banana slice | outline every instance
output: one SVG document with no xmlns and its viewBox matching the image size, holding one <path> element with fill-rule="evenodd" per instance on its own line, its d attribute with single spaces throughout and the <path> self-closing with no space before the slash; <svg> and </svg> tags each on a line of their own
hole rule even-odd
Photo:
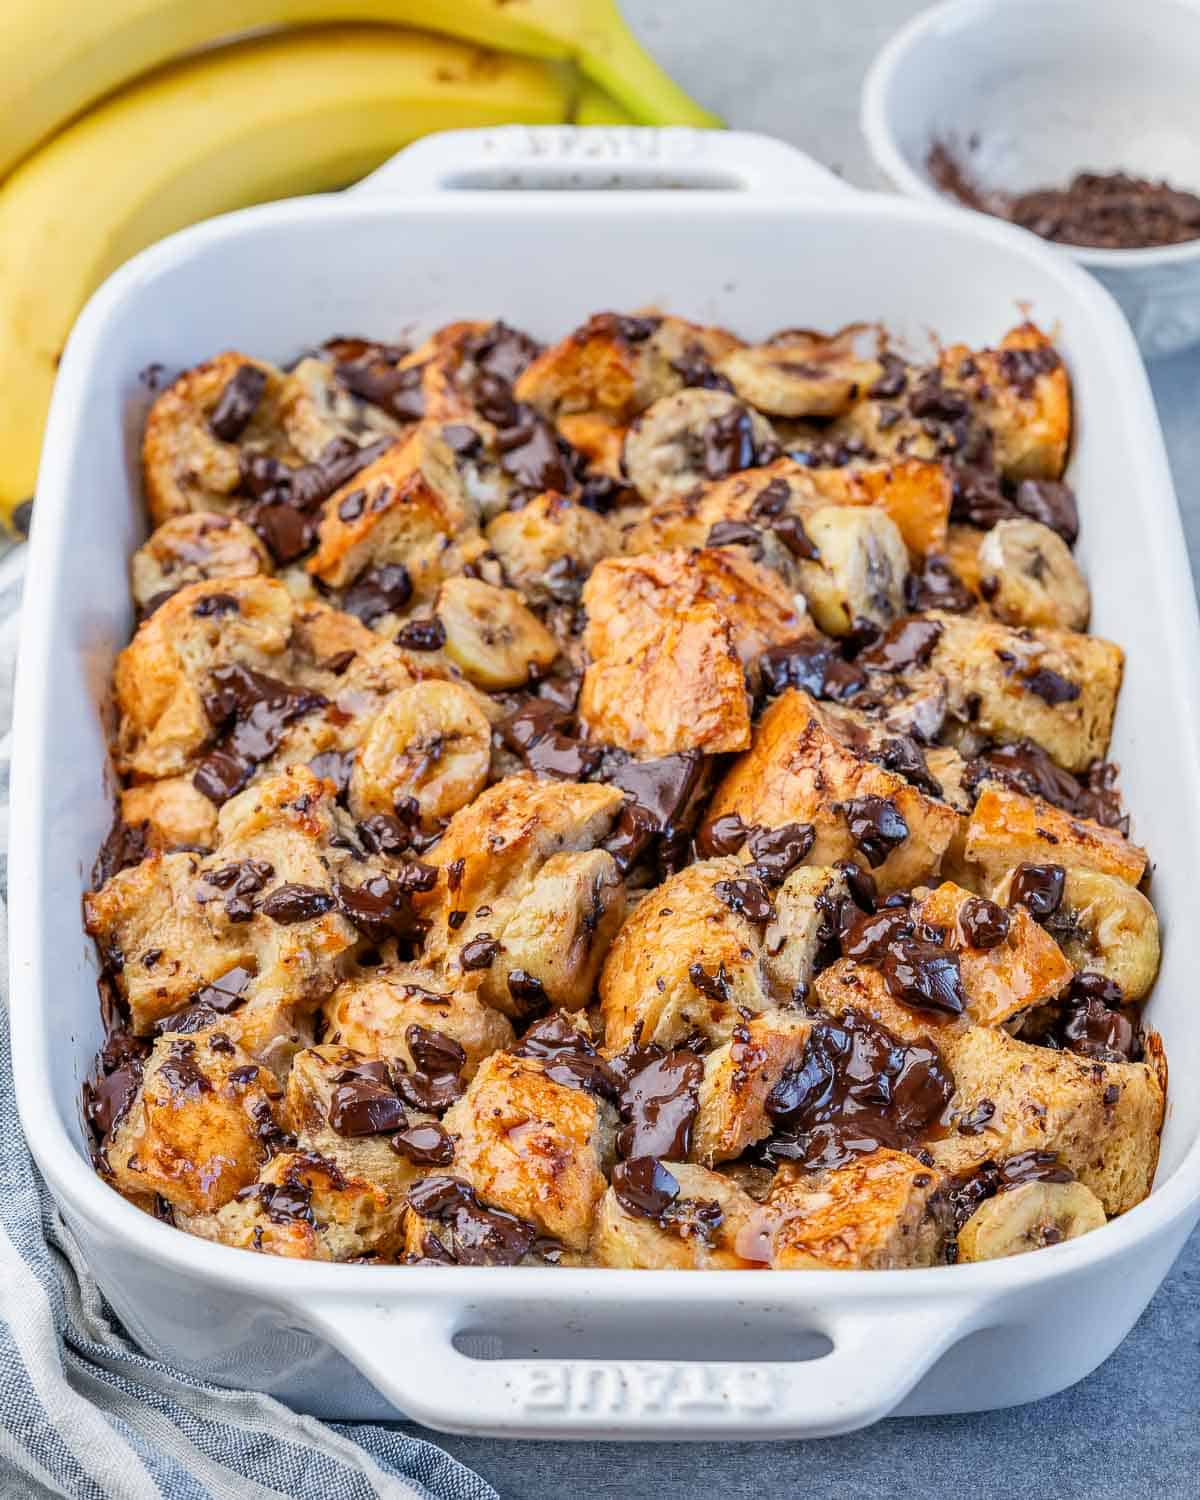
<svg viewBox="0 0 1200 1500">
<path fill-rule="evenodd" d="M 234 517 L 198 511 L 172 517 L 157 528 L 131 559 L 131 586 L 135 602 L 140 612 L 148 612 L 151 604 L 187 584 L 218 577 L 249 577 L 274 571 L 268 552 L 251 527 Z"/>
<path fill-rule="evenodd" d="M 977 1262 L 1008 1257 L 1062 1242 L 1103 1226 L 1106 1222 L 1105 1210 L 1096 1195 L 1081 1182 L 1030 1181 L 1000 1192 L 983 1202 L 958 1233 L 958 1262 Z"/>
<path fill-rule="evenodd" d="M 907 550 L 897 526 L 885 512 L 868 507 L 834 506 L 820 508 L 805 519 L 805 531 L 818 552 L 818 559 L 798 562 L 799 584 L 816 624 L 828 634 L 845 637 L 865 623 L 886 627 L 904 611 L 903 588 L 909 565 Z"/>
<path fill-rule="evenodd" d="M 1067 868 L 1061 904 L 1045 925 L 1075 970 L 1098 973 L 1118 984 L 1129 1001 L 1140 1001 L 1150 992 L 1157 974 L 1160 960 L 1160 938 L 1158 918 L 1150 901 L 1132 885 L 1112 875 L 1082 868 Z M 1001 881 L 996 899 L 1006 901 L 1011 875 Z"/>
<path fill-rule="evenodd" d="M 413 796 L 419 804 L 423 826 L 428 830 L 473 800 L 486 784 L 490 761 L 490 725 L 471 690 L 454 683 L 428 679 L 391 695 L 373 721 L 356 759 L 350 781 L 350 805 L 356 817 L 363 818 L 375 813 L 392 813 L 399 800 Z"/>
<path fill-rule="evenodd" d="M 445 631 L 445 652 L 473 684 L 488 690 L 517 688 L 552 664 L 559 652 L 557 641 L 525 605 L 517 592 L 475 579 L 459 576 L 443 582 L 434 610 Z"/>
<path fill-rule="evenodd" d="M 1085 631 L 1090 613 L 1090 595 L 1088 587 L 1064 540 L 1046 525 L 1026 518 L 999 521 L 984 537 L 978 551 L 979 589 L 995 616 L 1009 625 L 1034 627 L 1048 626 L 1077 631 Z"/>
<path fill-rule="evenodd" d="M 697 485 L 769 462 L 779 455 L 779 446 L 771 424 L 736 397 L 721 390 L 689 388 L 654 402 L 631 426 L 625 440 L 623 458 L 626 475 L 643 499 L 650 501 L 685 493 Z"/>
<path fill-rule="evenodd" d="M 763 413 L 787 418 L 834 417 L 846 411 L 883 372 L 879 360 L 861 358 L 853 348 L 853 335 L 860 330 L 848 329 L 831 337 L 804 330 L 787 330 L 764 344 L 732 351 L 716 367 L 731 383 L 739 396 Z"/>
</svg>

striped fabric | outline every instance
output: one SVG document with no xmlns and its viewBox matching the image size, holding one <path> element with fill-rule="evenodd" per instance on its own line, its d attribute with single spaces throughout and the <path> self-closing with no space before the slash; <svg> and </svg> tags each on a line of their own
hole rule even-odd
<svg viewBox="0 0 1200 1500">
<path fill-rule="evenodd" d="M 30 1159 L 13 1100 L 8 1024 L 6 926 L 0 924 L 4 1003 L 0 1010 L 0 1500 L 64 1495 L 82 1500 L 366 1500 L 496 1500 L 492 1487 L 430 1443 L 383 1427 L 330 1425 L 297 1414 L 267 1396 L 218 1388 L 181 1375 L 139 1354 L 107 1305 Z M 7 812 L 12 712 L 12 689 L 23 556 L 18 548 L 0 560 L 0 892 L 7 884 Z"/>
</svg>

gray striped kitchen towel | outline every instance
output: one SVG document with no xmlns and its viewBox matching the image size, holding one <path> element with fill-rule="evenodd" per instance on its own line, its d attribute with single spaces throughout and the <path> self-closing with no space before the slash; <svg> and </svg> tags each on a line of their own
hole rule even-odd
<svg viewBox="0 0 1200 1500">
<path fill-rule="evenodd" d="M 496 1500 L 491 1486 L 429 1442 L 372 1425 L 337 1426 L 299 1415 L 267 1396 L 219 1388 L 184 1376 L 140 1354 L 110 1311 L 29 1156 L 13 1100 L 8 1024 L 6 925 L 0 924 L 0 1338 L 0 1498 L 63 1496 L 88 1500 L 379 1500 Z M 0 892 L 7 889 L 7 828 L 12 696 L 23 556 L 19 548 L 0 559 Z"/>
</svg>

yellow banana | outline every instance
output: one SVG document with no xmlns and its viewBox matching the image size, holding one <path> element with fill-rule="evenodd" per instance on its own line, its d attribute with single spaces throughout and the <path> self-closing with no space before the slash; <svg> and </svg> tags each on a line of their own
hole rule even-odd
<svg viewBox="0 0 1200 1500">
<path fill-rule="evenodd" d="M 154 75 L 98 106 L 25 161 L 0 189 L 0 518 L 32 494 L 43 423 L 57 361 L 72 323 L 89 294 L 123 260 L 162 236 L 199 219 L 273 197 L 333 189 L 360 177 L 414 137 L 433 130 L 504 123 L 556 123 L 569 116 L 569 83 L 555 66 L 481 51 L 460 42 L 389 28 L 339 27 L 293 32 L 210 52 Z"/>
<path fill-rule="evenodd" d="M 623 21 L 615 0 L 7 0 L 0 8 L 0 174 L 71 117 L 132 78 L 197 48 L 260 28 L 352 21 L 407 25 L 446 33 L 503 50 L 577 62 L 584 74 L 610 93 L 638 123 L 712 125 L 720 122 L 688 97 L 652 60 Z"/>
<path fill-rule="evenodd" d="M 575 124 L 583 126 L 600 126 L 633 125 L 638 123 L 633 114 L 610 95 L 586 78 L 581 84 L 576 94 L 573 118 Z"/>
</svg>

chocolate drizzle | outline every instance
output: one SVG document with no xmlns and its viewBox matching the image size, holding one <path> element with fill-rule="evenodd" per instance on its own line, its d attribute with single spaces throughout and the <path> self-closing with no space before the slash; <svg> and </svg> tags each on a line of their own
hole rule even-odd
<svg viewBox="0 0 1200 1500">
<path fill-rule="evenodd" d="M 193 777 L 194 786 L 218 806 L 248 784 L 258 765 L 277 751 L 287 726 L 294 720 L 328 706 L 328 700 L 320 693 L 298 689 L 238 663 L 214 668 L 210 675 L 212 690 L 203 702 L 209 719 L 219 736 L 217 747 L 204 756 Z"/>
</svg>

